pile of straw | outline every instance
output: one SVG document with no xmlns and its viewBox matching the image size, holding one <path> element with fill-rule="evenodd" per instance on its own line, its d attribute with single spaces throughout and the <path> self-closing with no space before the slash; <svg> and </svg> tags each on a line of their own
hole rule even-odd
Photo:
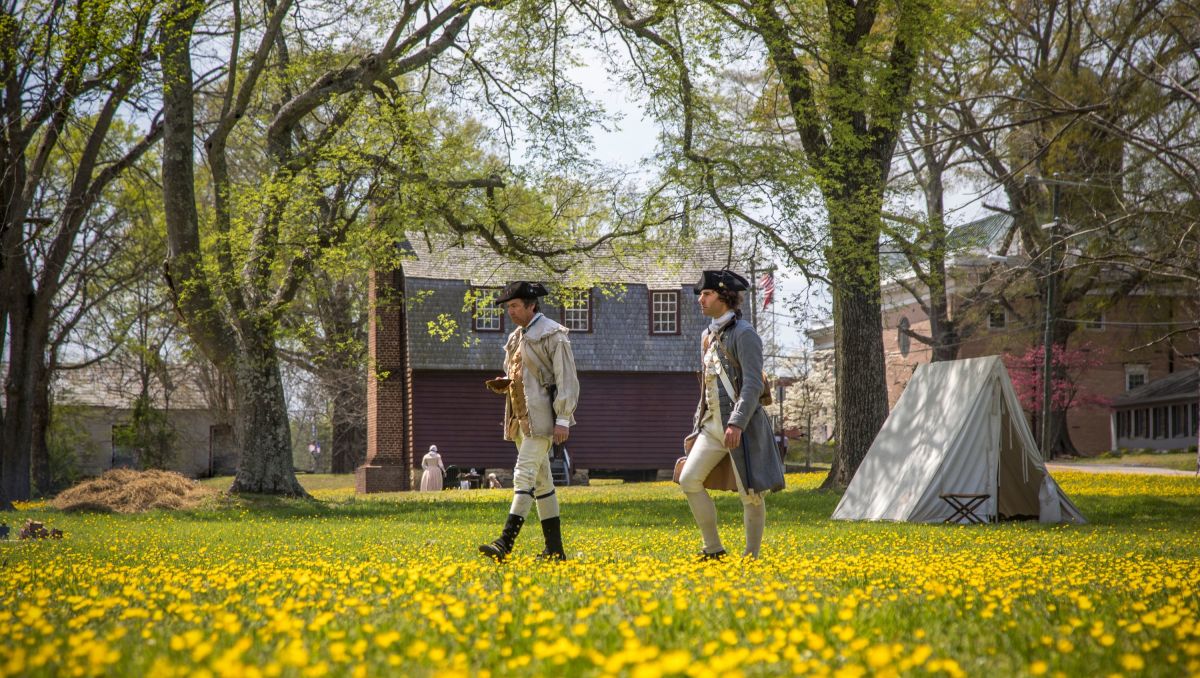
<svg viewBox="0 0 1200 678">
<path fill-rule="evenodd" d="M 98 478 L 84 482 L 60 493 L 52 502 L 55 507 L 67 511 L 91 511 L 125 513 L 133 513 L 156 509 L 188 509 L 196 507 L 203 501 L 219 494 L 216 490 L 205 487 L 177 473 L 157 470 L 139 471 L 127 469 L 113 469 Z"/>
</svg>

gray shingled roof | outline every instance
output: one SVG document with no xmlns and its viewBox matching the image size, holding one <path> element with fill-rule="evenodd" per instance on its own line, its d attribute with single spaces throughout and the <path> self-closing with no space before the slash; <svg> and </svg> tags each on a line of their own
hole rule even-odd
<svg viewBox="0 0 1200 678">
<path fill-rule="evenodd" d="M 56 401 L 61 404 L 116 409 L 132 409 L 134 401 L 140 389 L 140 380 L 135 370 L 113 363 L 100 363 L 85 368 L 60 370 L 56 373 L 53 388 Z M 150 394 L 154 406 L 160 408 L 168 406 L 172 410 L 206 410 L 210 409 L 201 386 L 188 367 L 180 365 L 169 368 L 172 383 L 169 398 L 164 398 L 164 391 L 159 381 L 152 377 L 150 381 Z"/>
<path fill-rule="evenodd" d="M 728 243 L 710 240 L 688 244 L 670 252 L 649 252 L 618 246 L 604 246 L 580 260 L 570 271 L 566 280 L 557 281 L 570 284 L 572 278 L 611 283 L 642 284 L 654 289 L 671 288 L 698 281 L 700 270 L 725 267 L 729 259 Z M 549 275 L 545 269 L 509 260 L 499 255 L 481 241 L 463 240 L 448 236 L 429 236 L 419 233 L 409 233 L 403 246 L 413 257 L 403 262 L 405 277 L 439 280 L 461 280 L 477 286 L 497 286 L 516 279 L 546 280 Z M 744 272 L 743 259 L 736 251 L 733 269 Z"/>
<path fill-rule="evenodd" d="M 608 294 L 593 288 L 591 296 L 591 331 L 571 331 L 569 337 L 578 370 L 582 372 L 695 372 L 699 363 L 699 335 L 708 322 L 696 305 L 690 282 L 682 285 L 672 285 L 670 290 L 679 292 L 679 334 L 650 334 L 650 289 L 644 285 L 630 283 Z M 474 331 L 470 314 L 463 310 L 465 293 L 470 289 L 464 281 L 418 278 L 407 281 L 407 292 L 417 298 L 408 310 L 410 359 L 413 370 L 501 370 L 503 345 L 513 325 L 505 318 L 502 332 Z M 561 310 L 548 301 L 541 309 L 550 319 L 562 322 Z M 431 332 L 430 327 L 442 325 L 447 318 L 454 322 L 454 332 L 449 335 Z"/>
<path fill-rule="evenodd" d="M 412 257 L 403 263 L 408 292 L 415 299 L 408 312 L 410 354 L 414 370 L 500 370 L 502 347 L 512 324 L 504 319 L 502 332 L 481 332 L 474 330 L 471 314 L 463 307 L 469 286 L 498 287 L 516 278 L 544 281 L 551 289 L 584 281 L 591 290 L 591 331 L 571 332 L 570 339 L 578 370 L 594 372 L 693 372 L 699 360 L 698 336 L 707 322 L 696 306 L 691 290 L 702 270 L 726 266 L 729 246 L 717 240 L 686 244 L 664 254 L 623 251 L 614 245 L 584 258 L 565 275 L 556 275 L 538 267 L 511 262 L 479 242 L 464 242 L 444 237 L 427 240 L 423 234 L 410 234 L 406 246 Z M 650 295 L 652 291 L 679 291 L 679 334 L 650 334 Z M 543 301 L 543 311 L 554 320 L 563 320 L 552 296 Z M 446 325 L 446 318 L 453 322 L 453 336 L 435 333 L 428 328 Z M 734 269 L 747 274 L 746 267 L 735 264 Z"/>
<path fill-rule="evenodd" d="M 1113 407 L 1126 407 L 1155 402 L 1186 400 L 1192 400 L 1200 398 L 1200 368 L 1188 370 L 1182 370 L 1143 385 L 1115 398 L 1113 402 Z"/>
<path fill-rule="evenodd" d="M 1014 220 L 1011 216 L 1004 214 L 996 214 L 953 227 L 947 231 L 946 239 L 948 254 L 973 254 L 1000 253 L 995 251 Z M 894 243 L 885 242 L 881 245 L 884 252 L 880 255 L 881 265 L 885 275 L 903 277 L 910 272 L 908 261 L 902 254 L 898 253 Z"/>
<path fill-rule="evenodd" d="M 947 245 L 952 251 L 963 250 L 991 251 L 996 244 L 1001 240 L 1012 224 L 1013 219 L 1010 215 L 1002 214 L 995 214 L 952 228 L 947 235 Z"/>
</svg>

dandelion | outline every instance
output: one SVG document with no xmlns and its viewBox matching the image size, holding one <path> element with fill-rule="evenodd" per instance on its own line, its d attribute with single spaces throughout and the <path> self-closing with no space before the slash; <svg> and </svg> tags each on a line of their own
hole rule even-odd
<svg viewBox="0 0 1200 678">
<path fill-rule="evenodd" d="M 1128 671 L 1140 671 L 1145 667 L 1145 663 L 1143 659 L 1140 655 L 1132 654 L 1121 654 L 1120 662 L 1121 667 Z"/>
</svg>

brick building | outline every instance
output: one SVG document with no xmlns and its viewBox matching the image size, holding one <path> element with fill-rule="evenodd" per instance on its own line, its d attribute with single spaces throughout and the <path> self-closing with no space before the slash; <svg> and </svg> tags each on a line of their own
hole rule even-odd
<svg viewBox="0 0 1200 678">
<path fill-rule="evenodd" d="M 1141 385 L 1193 366 L 1200 353 L 1197 333 L 1182 334 L 1167 341 L 1156 341 L 1177 326 L 1176 320 L 1197 317 L 1196 295 L 1168 286 L 1147 285 L 1125 296 L 1101 314 L 1086 317 L 1057 318 L 1055 322 L 1079 325 L 1069 340 L 1068 348 L 1088 345 L 1099 354 L 1103 364 L 1084 373 L 1077 383 L 1081 390 L 1112 400 Z M 1026 298 L 1012 299 L 1008 308 L 998 304 L 963 315 L 960 290 L 972 289 L 994 271 L 996 264 L 986 254 L 997 251 L 1011 220 L 1005 215 L 976 221 L 956 229 L 959 243 L 968 244 L 948 263 L 949 315 L 959 320 L 959 358 L 1025 353 L 1030 347 L 1041 345 L 1043 328 L 1041 300 Z M 906 335 L 904 328 L 929 337 L 930 321 L 908 289 L 911 279 L 888 279 L 881 290 L 889 406 L 894 405 L 918 364 L 931 362 L 932 348 Z M 1111 407 L 1072 407 L 1066 419 L 1072 441 L 1081 454 L 1097 454 L 1112 448 Z M 833 337 L 831 325 L 808 332 L 817 350 L 832 350 Z"/>
<path fill-rule="evenodd" d="M 714 245 L 668 259 L 650 255 L 621 255 L 608 250 L 590 259 L 586 270 L 576 270 L 559 280 L 503 260 L 482 244 L 412 238 L 403 245 L 409 255 L 399 272 L 375 275 L 373 295 L 380 300 L 371 331 L 370 350 L 387 379 L 370 378 L 368 393 L 368 464 L 359 471 L 359 492 L 409 488 L 409 474 L 430 444 L 436 444 L 446 464 L 466 468 L 511 468 L 515 458 L 512 444 L 501 439 L 504 399 L 484 388 L 484 381 L 501 373 L 504 342 L 512 328 L 509 320 L 491 301 L 509 279 L 535 279 L 547 283 L 552 295 L 543 299 L 542 312 L 568 327 L 582 392 L 568 446 L 574 468 L 651 472 L 672 467 L 688 430 L 698 394 L 699 334 L 706 323 L 690 290 L 703 269 L 725 266 L 728 249 Z M 409 302 L 394 304 L 396 290 Z M 370 470 L 392 465 L 397 471 Z"/>
</svg>

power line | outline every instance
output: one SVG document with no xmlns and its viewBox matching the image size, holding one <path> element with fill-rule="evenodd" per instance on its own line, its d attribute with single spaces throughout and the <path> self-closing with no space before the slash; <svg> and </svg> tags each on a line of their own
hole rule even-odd
<svg viewBox="0 0 1200 678">
<path fill-rule="evenodd" d="M 1096 318 L 1087 319 L 1056 318 L 1055 322 L 1068 322 L 1078 324 L 1099 325 L 1102 327 L 1110 326 L 1123 327 L 1155 327 L 1196 326 L 1200 330 L 1200 324 L 1196 321 L 1176 321 L 1154 322 L 1120 321 L 1097 320 Z"/>
</svg>

